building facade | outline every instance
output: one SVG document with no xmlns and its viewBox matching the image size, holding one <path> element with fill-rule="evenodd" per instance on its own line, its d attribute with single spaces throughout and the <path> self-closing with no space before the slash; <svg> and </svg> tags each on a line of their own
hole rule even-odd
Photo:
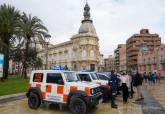
<svg viewBox="0 0 165 114">
<path fill-rule="evenodd" d="M 140 34 L 135 34 L 129 38 L 126 42 L 126 52 L 127 68 L 129 70 L 137 70 L 138 68 L 138 64 L 137 66 L 138 60 L 137 62 L 138 56 L 138 54 L 140 49 L 140 45 L 142 42 L 146 42 L 149 50 L 152 51 L 157 47 L 159 47 L 161 43 L 161 39 L 158 34 L 150 34 L 148 29 L 142 29 L 141 31 L 140 29 Z"/>
<path fill-rule="evenodd" d="M 105 65 L 104 60 L 104 55 L 102 54 L 100 54 L 99 61 L 98 70 L 99 72 L 103 72 L 104 70 L 104 63 Z"/>
<path fill-rule="evenodd" d="M 114 56 L 110 55 L 109 56 L 109 57 L 104 59 L 104 72 L 109 72 L 113 70 L 115 70 L 114 63 Z"/>
<path fill-rule="evenodd" d="M 145 73 L 153 72 L 157 72 L 164 76 L 165 76 L 165 45 L 163 44 L 162 44 L 158 47 L 157 47 L 152 51 L 148 50 L 147 47 L 147 43 L 143 43 L 142 45 L 143 45 L 141 50 L 139 51 L 138 58 L 138 71 L 141 73 L 147 72 Z"/>
<path fill-rule="evenodd" d="M 118 71 L 126 71 L 127 70 L 126 67 L 126 44 L 119 44 L 117 48 L 114 52 L 115 58 L 114 65 L 115 63 L 115 69 Z"/>
<path fill-rule="evenodd" d="M 71 70 L 85 70 L 98 71 L 99 59 L 100 55 L 99 48 L 99 39 L 96 33 L 95 26 L 94 28 L 93 22 L 90 17 L 90 8 L 88 4 L 87 2 L 84 8 L 84 18 L 81 22 L 81 26 L 80 26 L 78 34 L 72 36 L 69 41 L 64 42 L 60 44 L 55 45 L 52 47 L 48 49 L 48 65 L 49 69 L 53 66 L 57 65 L 66 66 Z M 45 49 L 44 49 L 39 52 L 38 56 L 43 59 L 43 64 L 44 62 L 43 69 L 46 64 L 45 57 Z"/>
<path fill-rule="evenodd" d="M 119 71 L 120 64 L 119 61 L 120 63 L 119 58 L 119 50 L 118 46 L 116 50 L 115 48 L 114 55 L 114 66 L 117 71 Z"/>
<path fill-rule="evenodd" d="M 126 63 L 126 44 L 122 44 L 118 47 L 120 47 L 119 50 L 119 62 L 120 68 L 119 66 L 120 71 L 126 71 L 127 70 Z"/>
</svg>

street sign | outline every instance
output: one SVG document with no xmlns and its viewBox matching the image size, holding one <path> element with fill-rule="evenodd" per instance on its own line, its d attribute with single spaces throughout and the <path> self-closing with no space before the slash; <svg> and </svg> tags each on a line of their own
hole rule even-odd
<svg viewBox="0 0 165 114">
<path fill-rule="evenodd" d="M 4 77 L 3 76 L 3 69 L 4 59 L 4 55 L 2 54 L 0 54 L 0 78 Z"/>
</svg>

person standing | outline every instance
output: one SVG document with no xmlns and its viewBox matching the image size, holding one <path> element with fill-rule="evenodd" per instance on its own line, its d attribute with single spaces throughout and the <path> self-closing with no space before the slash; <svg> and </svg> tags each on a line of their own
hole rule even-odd
<svg viewBox="0 0 165 114">
<path fill-rule="evenodd" d="M 117 72 L 118 84 L 116 96 L 119 95 L 121 95 L 120 90 L 121 92 L 121 85 L 120 82 L 121 84 L 120 79 L 119 77 L 122 75 L 118 73 Z"/>
<path fill-rule="evenodd" d="M 133 80 L 134 76 L 133 73 L 130 72 L 129 77 L 130 75 L 130 96 L 129 96 L 132 100 L 134 92 L 133 87 Z"/>
<path fill-rule="evenodd" d="M 115 71 L 111 71 L 111 74 L 110 83 L 109 83 L 111 88 L 110 91 L 111 105 L 112 108 L 117 108 L 117 106 L 115 102 L 115 96 L 117 91 L 118 81 L 117 75 L 113 72 Z"/>
<path fill-rule="evenodd" d="M 144 99 L 143 95 L 142 94 L 142 83 L 143 79 L 142 76 L 137 72 L 139 71 L 137 71 L 134 78 L 134 85 L 137 89 L 137 97 L 136 101 L 139 101 Z"/>
<path fill-rule="evenodd" d="M 147 82 L 147 77 L 146 72 L 144 72 L 143 77 L 145 81 L 146 84 Z"/>
<path fill-rule="evenodd" d="M 161 77 L 160 73 L 158 73 L 157 78 L 157 79 L 159 82 L 160 84 Z"/>
<path fill-rule="evenodd" d="M 129 94 L 128 89 L 130 86 L 129 76 L 127 75 L 125 74 L 127 73 L 123 73 L 121 77 L 120 76 L 122 90 L 123 102 L 123 103 L 127 103 L 128 101 Z"/>
<path fill-rule="evenodd" d="M 152 85 L 152 73 L 150 71 L 148 77 L 149 85 Z"/>
<path fill-rule="evenodd" d="M 154 72 L 154 74 L 153 72 L 151 76 L 153 85 L 155 85 L 157 76 L 156 77 L 156 72 Z"/>
</svg>

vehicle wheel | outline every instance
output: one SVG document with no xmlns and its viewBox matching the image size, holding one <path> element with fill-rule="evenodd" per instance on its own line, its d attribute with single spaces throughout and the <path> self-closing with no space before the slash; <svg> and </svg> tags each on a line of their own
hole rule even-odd
<svg viewBox="0 0 165 114">
<path fill-rule="evenodd" d="M 72 97 L 70 101 L 70 102 L 69 106 L 72 113 L 75 114 L 85 114 L 86 112 L 86 103 L 80 98 L 76 97 Z"/>
<path fill-rule="evenodd" d="M 28 100 L 28 104 L 30 108 L 35 109 L 36 109 L 40 106 L 41 102 L 39 96 L 38 95 L 34 93 L 30 93 Z"/>
<path fill-rule="evenodd" d="M 92 105 L 88 107 L 90 107 L 90 109 L 96 109 L 97 107 L 97 105 Z"/>
</svg>

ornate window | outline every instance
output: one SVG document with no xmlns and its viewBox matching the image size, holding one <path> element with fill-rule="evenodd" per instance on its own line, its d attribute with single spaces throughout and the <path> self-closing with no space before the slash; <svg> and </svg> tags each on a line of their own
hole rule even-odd
<svg viewBox="0 0 165 114">
<path fill-rule="evenodd" d="M 94 57 L 94 51 L 92 49 L 90 52 L 90 57 Z"/>
<path fill-rule="evenodd" d="M 82 52 L 82 57 L 86 57 L 86 51 L 85 48 Z"/>
</svg>

